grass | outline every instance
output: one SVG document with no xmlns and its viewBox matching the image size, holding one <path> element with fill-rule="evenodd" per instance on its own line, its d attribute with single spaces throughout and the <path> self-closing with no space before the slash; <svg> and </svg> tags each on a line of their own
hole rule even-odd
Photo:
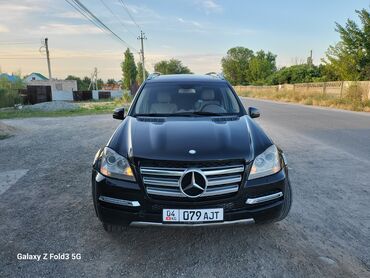
<svg viewBox="0 0 370 278">
<path fill-rule="evenodd" d="M 370 100 L 368 100 L 363 98 L 363 92 L 359 91 L 355 88 L 350 87 L 347 91 L 342 98 L 326 94 L 320 93 L 305 93 L 289 91 L 280 91 L 276 92 L 268 91 L 262 91 L 254 92 L 243 90 L 237 92 L 240 96 L 256 98 L 274 100 L 288 102 L 298 103 L 306 105 L 320 106 L 327 107 L 336 108 L 355 111 L 361 111 L 370 112 Z"/>
<path fill-rule="evenodd" d="M 107 114 L 112 113 L 115 108 L 120 107 L 124 107 L 127 109 L 130 103 L 131 99 L 126 97 L 125 98 L 106 101 L 96 101 L 82 102 L 78 102 L 79 108 L 75 109 L 68 110 L 50 111 L 26 110 L 27 109 L 21 110 L 15 109 L 11 107 L 9 108 L 2 108 L 0 111 L 0 119 L 20 118 L 39 117 L 51 117 L 74 116 L 86 115 Z"/>
</svg>

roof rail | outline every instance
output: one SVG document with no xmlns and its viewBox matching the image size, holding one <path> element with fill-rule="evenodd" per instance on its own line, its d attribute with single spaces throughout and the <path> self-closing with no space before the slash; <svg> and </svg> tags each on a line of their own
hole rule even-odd
<svg viewBox="0 0 370 278">
<path fill-rule="evenodd" d="M 225 78 L 223 74 L 224 73 L 209 72 L 210 73 L 206 73 L 206 75 L 213 76 L 218 78 L 224 80 Z"/>
<path fill-rule="evenodd" d="M 147 78 L 147 80 L 150 80 L 155 78 L 161 75 L 161 73 L 159 72 L 154 72 L 150 74 L 149 75 Z"/>
</svg>

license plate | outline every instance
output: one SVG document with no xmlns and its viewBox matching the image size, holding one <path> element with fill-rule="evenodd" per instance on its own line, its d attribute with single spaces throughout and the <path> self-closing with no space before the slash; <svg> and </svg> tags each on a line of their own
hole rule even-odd
<svg viewBox="0 0 370 278">
<path fill-rule="evenodd" d="M 224 213 L 223 208 L 216 208 L 212 209 L 163 209 L 163 222 L 168 222 L 173 223 L 177 222 L 182 223 L 188 223 L 211 222 L 218 222 L 223 221 L 224 217 Z"/>
</svg>

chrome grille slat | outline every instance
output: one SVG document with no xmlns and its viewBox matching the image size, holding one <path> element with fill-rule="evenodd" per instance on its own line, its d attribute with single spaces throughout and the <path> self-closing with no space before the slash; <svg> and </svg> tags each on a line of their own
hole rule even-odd
<svg viewBox="0 0 370 278">
<path fill-rule="evenodd" d="M 156 168 L 142 167 L 140 170 L 141 174 L 146 175 L 166 176 L 176 176 L 181 177 L 182 174 L 185 169 L 180 170 L 175 170 Z"/>
<path fill-rule="evenodd" d="M 144 177 L 143 180 L 144 184 L 153 185 L 163 186 L 174 187 L 179 187 L 178 180 L 174 180 L 160 179 L 148 178 Z"/>
<path fill-rule="evenodd" d="M 151 187 L 147 187 L 146 189 L 148 194 L 153 195 L 165 196 L 174 197 L 185 197 L 180 191 L 179 189 L 175 190 L 171 190 L 166 188 L 164 189 L 161 188 L 161 189 Z"/>
<path fill-rule="evenodd" d="M 225 184 L 239 183 L 240 182 L 242 178 L 240 174 L 239 176 L 225 177 L 217 178 L 213 178 L 208 180 L 208 186 L 215 186 Z"/>
<path fill-rule="evenodd" d="M 230 185 L 232 186 L 227 186 L 220 188 L 216 188 L 214 189 L 212 188 L 206 191 L 202 196 L 213 196 L 227 194 L 233 193 L 238 191 L 239 187 L 238 185 Z"/>
<path fill-rule="evenodd" d="M 188 198 L 180 191 L 179 181 L 184 172 L 188 169 L 200 169 L 208 181 L 208 186 L 205 192 L 200 196 L 202 197 L 224 195 L 237 192 L 241 183 L 244 170 L 244 165 L 239 164 L 235 165 L 229 165 L 214 167 L 204 167 L 198 168 L 194 167 L 184 168 L 171 168 L 149 167 L 145 166 L 140 168 L 140 172 L 148 195 L 159 196 L 164 196 L 182 198 Z"/>
<path fill-rule="evenodd" d="M 240 167 L 227 169 L 211 170 L 207 170 L 203 171 L 203 172 L 205 176 L 220 175 L 230 174 L 242 172 L 244 171 L 244 166 L 242 166 Z"/>
</svg>

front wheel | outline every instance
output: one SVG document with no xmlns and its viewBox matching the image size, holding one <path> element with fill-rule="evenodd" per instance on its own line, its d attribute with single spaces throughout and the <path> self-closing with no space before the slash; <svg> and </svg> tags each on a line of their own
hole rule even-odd
<svg viewBox="0 0 370 278">
<path fill-rule="evenodd" d="M 286 218 L 291 208 L 292 202 L 292 192 L 290 182 L 288 179 L 286 186 L 284 197 L 284 199 L 283 206 L 281 210 L 281 214 L 276 218 L 275 219 L 263 220 L 255 219 L 256 224 L 268 224 L 280 221 Z"/>
</svg>

